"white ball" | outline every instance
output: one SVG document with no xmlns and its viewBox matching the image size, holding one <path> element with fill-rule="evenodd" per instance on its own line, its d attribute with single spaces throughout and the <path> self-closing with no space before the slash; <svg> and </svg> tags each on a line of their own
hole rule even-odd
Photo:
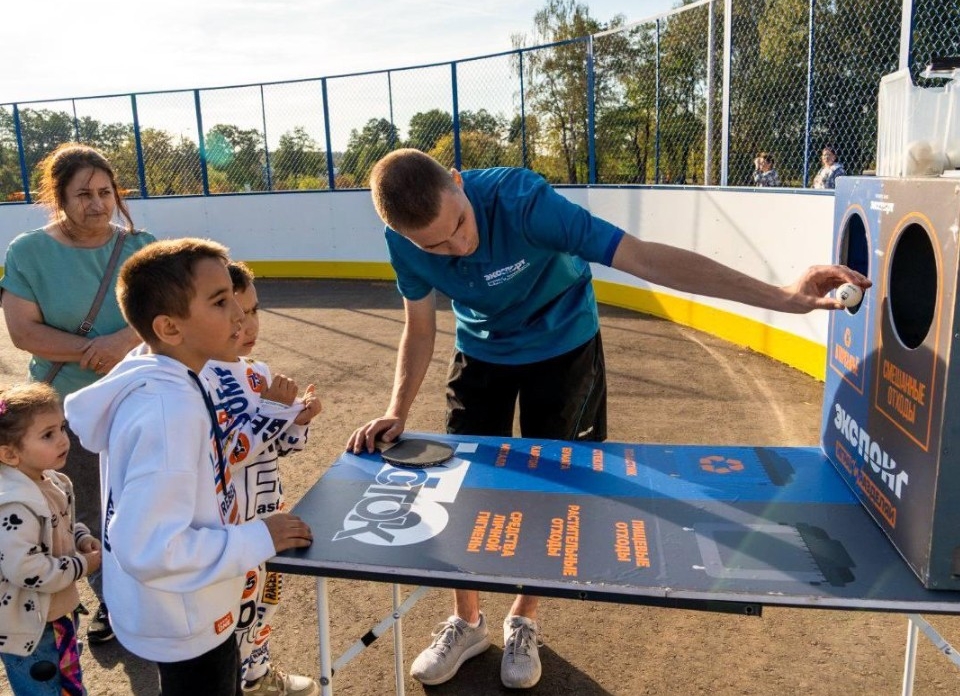
<svg viewBox="0 0 960 696">
<path fill-rule="evenodd" d="M 862 300 L 863 296 L 863 292 L 859 286 L 849 283 L 845 283 L 837 288 L 835 295 L 845 307 L 852 308 L 858 305 Z"/>
</svg>

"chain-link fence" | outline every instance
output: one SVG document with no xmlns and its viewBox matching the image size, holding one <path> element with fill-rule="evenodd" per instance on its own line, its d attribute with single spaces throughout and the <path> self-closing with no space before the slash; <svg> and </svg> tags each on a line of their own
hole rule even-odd
<svg viewBox="0 0 960 696">
<path fill-rule="evenodd" d="M 897 69 L 901 50 L 903 0 L 730 0 L 732 23 L 725 26 L 725 0 L 687 0 L 682 7 L 656 18 L 624 26 L 622 16 L 605 25 L 590 19 L 592 35 L 559 39 L 552 43 L 448 63 L 285 83 L 0 105 L 0 201 L 29 202 L 36 187 L 37 165 L 58 143 L 76 141 L 96 146 L 113 161 L 126 196 L 148 197 L 366 187 L 372 164 L 397 147 L 416 147 L 455 167 L 526 166 L 558 184 L 752 184 L 757 152 L 771 152 L 782 186 L 805 187 L 814 179 L 823 146 L 833 146 L 850 174 L 871 170 L 875 165 L 878 90 L 881 76 Z M 960 54 L 960 4 L 953 0 L 915 0 L 907 19 L 911 22 L 909 68 L 920 85 L 919 73 L 934 55 Z"/>
</svg>

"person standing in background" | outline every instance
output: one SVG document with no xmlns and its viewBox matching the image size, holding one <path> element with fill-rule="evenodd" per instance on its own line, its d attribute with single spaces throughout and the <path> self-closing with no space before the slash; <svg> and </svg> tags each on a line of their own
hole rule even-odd
<svg viewBox="0 0 960 696">
<path fill-rule="evenodd" d="M 812 186 L 816 189 L 834 189 L 836 185 L 836 178 L 846 175 L 843 165 L 838 160 L 835 147 L 828 145 L 823 148 L 821 155 L 822 166 L 814 178 Z"/>
<path fill-rule="evenodd" d="M 760 152 L 754 161 L 755 170 L 753 174 L 754 184 L 759 187 L 779 187 L 781 184 L 776 170 L 773 168 L 774 162 L 772 155 L 767 152 Z"/>
</svg>

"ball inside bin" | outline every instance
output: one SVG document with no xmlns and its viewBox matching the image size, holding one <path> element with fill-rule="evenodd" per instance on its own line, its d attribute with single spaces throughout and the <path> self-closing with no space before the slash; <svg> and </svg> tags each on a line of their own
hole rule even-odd
<svg viewBox="0 0 960 696">
<path fill-rule="evenodd" d="M 926 140 L 918 140 L 910 143 L 907 150 L 906 174 L 915 176 L 920 175 L 933 175 L 940 174 L 944 168 L 944 154 L 936 144 Z"/>
</svg>

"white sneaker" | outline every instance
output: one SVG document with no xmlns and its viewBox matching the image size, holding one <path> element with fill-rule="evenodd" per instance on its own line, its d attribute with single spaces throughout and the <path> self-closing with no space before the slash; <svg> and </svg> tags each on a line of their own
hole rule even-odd
<svg viewBox="0 0 960 696">
<path fill-rule="evenodd" d="M 430 646 L 422 651 L 412 664 L 410 673 L 413 678 L 426 685 L 436 685 L 446 682 L 454 676 L 465 661 L 482 653 L 491 645 L 485 617 L 481 611 L 479 624 L 475 629 L 459 617 L 451 616 L 444 622 L 440 623 L 433 635 L 434 639 Z"/>
<path fill-rule="evenodd" d="M 536 621 L 521 616 L 511 615 L 504 620 L 504 649 L 501 666 L 501 681 L 506 688 L 525 689 L 535 686 L 541 678 L 542 670 L 538 649 L 542 644 L 539 626 Z"/>
<path fill-rule="evenodd" d="M 271 665 L 267 673 L 254 682 L 243 682 L 241 690 L 243 694 L 250 694 L 256 696 L 319 696 L 320 688 L 316 681 L 311 678 L 297 675 L 289 675 Z"/>
</svg>

